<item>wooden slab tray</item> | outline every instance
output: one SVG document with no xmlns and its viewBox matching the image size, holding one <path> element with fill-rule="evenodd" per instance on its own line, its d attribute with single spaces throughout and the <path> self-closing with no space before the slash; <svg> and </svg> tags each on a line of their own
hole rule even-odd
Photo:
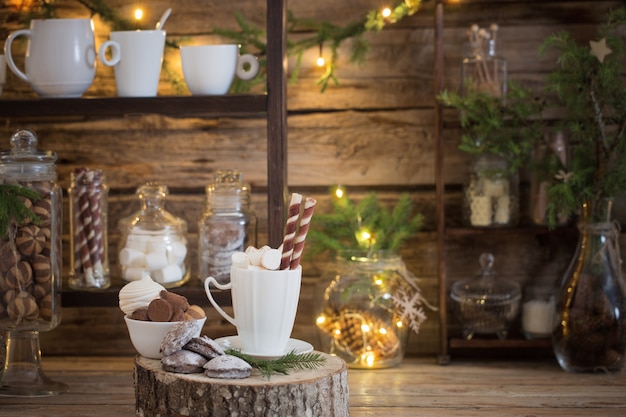
<svg viewBox="0 0 626 417">
<path fill-rule="evenodd" d="M 244 379 L 219 379 L 209 378 L 202 374 L 179 374 L 162 371 L 160 361 L 137 356 L 135 360 L 134 380 L 137 415 L 143 417 L 201 417 L 226 417 L 235 416 L 258 417 L 279 417 L 300 416 L 323 417 L 349 417 L 349 397 L 347 367 L 344 361 L 336 357 L 320 352 L 326 359 L 324 365 L 314 370 L 292 370 L 289 375 L 272 375 L 269 380 L 254 371 L 251 377 Z"/>
</svg>

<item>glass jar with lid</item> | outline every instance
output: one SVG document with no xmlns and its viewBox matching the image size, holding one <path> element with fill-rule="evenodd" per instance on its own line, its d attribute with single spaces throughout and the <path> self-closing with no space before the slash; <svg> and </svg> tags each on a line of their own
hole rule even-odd
<svg viewBox="0 0 626 417">
<path fill-rule="evenodd" d="M 56 395 L 67 390 L 67 385 L 49 380 L 42 371 L 39 332 L 53 330 L 61 321 L 62 255 L 62 188 L 57 184 L 56 161 L 57 157 L 54 152 L 38 150 L 38 137 L 32 130 L 17 130 L 11 137 L 11 150 L 0 152 L 0 211 L 8 215 L 0 217 L 0 331 L 6 332 L 6 354 L 3 373 L 0 382 L 0 395 L 21 396 L 35 396 Z"/>
<path fill-rule="evenodd" d="M 136 192 L 141 204 L 140 210 L 128 217 L 121 220 L 118 225 L 121 233 L 120 249 L 118 259 L 122 278 L 126 281 L 133 281 L 148 277 L 167 288 L 177 287 L 185 283 L 190 278 L 187 238 L 187 225 L 186 221 L 166 211 L 164 207 L 165 200 L 169 193 L 167 186 L 157 183 L 149 182 L 139 187 Z"/>
<path fill-rule="evenodd" d="M 463 335 L 467 340 L 471 340 L 475 334 L 496 334 L 499 339 L 505 339 L 511 324 L 518 316 L 521 297 L 521 288 L 518 283 L 508 280 L 499 278 L 493 267 L 495 259 L 491 253 L 482 253 L 479 260 L 481 269 L 474 277 L 461 280 L 454 283 L 451 290 L 451 297 L 455 304 L 457 314 L 463 329 Z"/>
<path fill-rule="evenodd" d="M 251 189 L 249 184 L 242 182 L 242 174 L 237 170 L 217 170 L 214 176 L 213 182 L 206 187 L 206 197 L 205 208 L 198 222 L 198 244 L 199 276 L 202 281 L 208 276 L 213 276 L 219 283 L 227 283 L 230 279 L 231 257 L 233 253 L 244 250 L 249 246 L 257 246 L 257 219 L 251 207 L 250 196 Z"/>
<path fill-rule="evenodd" d="M 478 27 L 478 25 L 473 25 L 468 32 L 469 42 L 469 51 L 462 62 L 462 90 L 464 91 L 469 88 L 478 91 L 484 92 L 494 97 L 501 97 L 505 101 L 507 92 L 507 60 L 498 54 L 496 49 L 497 43 L 496 37 L 498 29 L 497 24 L 493 24 L 487 29 Z"/>
</svg>

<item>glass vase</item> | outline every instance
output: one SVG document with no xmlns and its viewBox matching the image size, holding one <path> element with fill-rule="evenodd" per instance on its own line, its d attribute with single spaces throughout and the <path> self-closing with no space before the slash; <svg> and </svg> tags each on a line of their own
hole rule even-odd
<svg viewBox="0 0 626 417">
<path fill-rule="evenodd" d="M 552 337 L 554 351 L 561 368 L 570 372 L 620 371 L 624 367 L 626 350 L 626 287 L 621 269 L 621 257 L 618 244 L 619 232 L 619 224 L 610 221 L 611 200 L 604 200 L 594 205 L 585 202 L 582 209 L 582 217 L 579 223 L 579 241 L 573 258 L 561 281 L 557 304 L 558 322 Z"/>
<path fill-rule="evenodd" d="M 407 310 L 403 311 L 398 301 L 410 298 L 411 288 L 405 279 L 407 272 L 405 264 L 397 253 L 388 251 L 380 251 L 370 254 L 355 252 L 341 252 L 322 276 L 316 292 L 316 324 L 321 341 L 322 349 L 343 359 L 350 368 L 383 368 L 395 366 L 402 361 L 408 336 L 409 324 L 406 319 Z"/>
</svg>

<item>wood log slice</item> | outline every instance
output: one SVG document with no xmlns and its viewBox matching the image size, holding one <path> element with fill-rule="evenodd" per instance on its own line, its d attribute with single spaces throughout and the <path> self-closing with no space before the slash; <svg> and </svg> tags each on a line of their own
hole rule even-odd
<svg viewBox="0 0 626 417">
<path fill-rule="evenodd" d="M 322 366 L 314 370 L 293 370 L 287 375 L 272 375 L 269 380 L 254 370 L 251 377 L 244 379 L 216 379 L 207 377 L 203 374 L 179 374 L 162 371 L 160 361 L 137 356 L 135 360 L 134 380 L 137 415 L 143 417 L 233 417 L 237 416 L 254 417 L 296 417 L 300 416 L 321 417 L 349 417 L 349 397 L 347 367 L 344 361 L 334 356 L 320 353 L 327 359 Z"/>
</svg>

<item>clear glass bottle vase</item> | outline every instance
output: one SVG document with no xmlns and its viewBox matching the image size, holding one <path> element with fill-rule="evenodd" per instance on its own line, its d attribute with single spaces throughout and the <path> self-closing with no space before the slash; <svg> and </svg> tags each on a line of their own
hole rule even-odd
<svg viewBox="0 0 626 417">
<path fill-rule="evenodd" d="M 619 224 L 610 221 L 612 200 L 601 200 L 594 206 L 588 202 L 583 205 L 581 220 L 578 225 L 579 231 L 579 240 L 575 253 L 569 266 L 562 278 L 557 301 L 558 320 L 552 338 L 555 355 L 561 367 L 570 372 L 621 371 L 626 361 L 626 285 L 621 268 L 622 262 L 618 244 L 619 232 Z"/>
</svg>

